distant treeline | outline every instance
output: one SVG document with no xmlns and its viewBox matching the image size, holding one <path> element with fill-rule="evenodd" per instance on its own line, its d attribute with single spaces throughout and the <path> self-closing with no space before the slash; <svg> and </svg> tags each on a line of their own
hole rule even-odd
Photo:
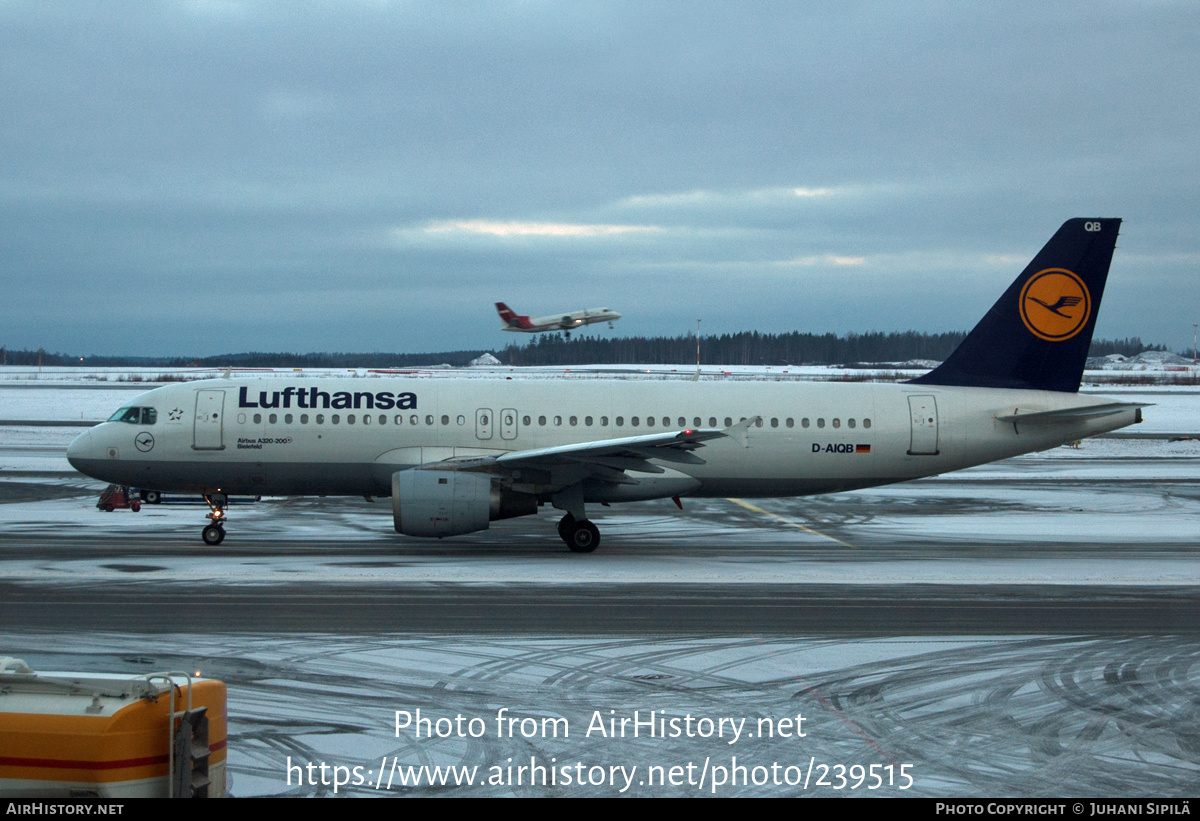
<svg viewBox="0 0 1200 821">
<path fill-rule="evenodd" d="M 701 337 L 700 362 L 707 365 L 785 365 L 896 361 L 915 359 L 943 360 L 963 339 L 964 333 L 924 334 L 910 331 L 903 333 L 878 333 L 837 335 L 804 333 L 770 334 L 751 332 Z M 543 335 L 522 346 L 511 345 L 498 355 L 503 362 L 516 365 L 567 365 L 605 363 L 620 364 L 684 364 L 696 361 L 696 340 L 694 336 L 601 338 L 587 337 L 566 340 L 556 335 Z"/>
<path fill-rule="evenodd" d="M 965 332 L 930 334 L 909 331 L 903 332 L 836 335 L 803 333 L 767 334 L 752 332 L 701 337 L 700 362 L 707 365 L 776 365 L 873 363 L 918 360 L 944 360 L 963 340 Z M 496 356 L 508 365 L 531 365 L 638 364 L 684 364 L 697 361 L 695 336 L 601 338 L 589 337 L 566 340 L 557 335 L 541 335 L 524 346 L 510 345 Z M 1093 340 L 1089 356 L 1102 356 L 1114 353 L 1131 356 L 1146 350 L 1166 350 L 1165 346 L 1145 345 L 1138 337 L 1118 340 Z"/>
<path fill-rule="evenodd" d="M 428 367 L 444 364 L 460 368 L 484 353 L 491 353 L 505 364 L 520 366 L 615 364 L 686 364 L 696 361 L 696 337 L 577 337 L 568 340 L 556 334 L 543 334 L 522 345 L 514 344 L 496 352 L 479 350 L 425 353 L 279 353 L 251 352 L 202 357 L 84 356 L 0 348 L 2 362 L 11 365 L 38 365 L 53 366 L 128 367 L 356 368 Z M 944 360 L 963 339 L 965 332 L 929 334 L 913 332 L 834 335 L 805 333 L 767 334 L 752 332 L 701 337 L 700 360 L 705 365 L 765 365 L 836 364 Z M 1102 356 L 1115 353 L 1132 357 L 1144 351 L 1166 351 L 1166 346 L 1144 344 L 1138 337 L 1113 340 L 1092 340 L 1089 356 Z"/>
</svg>

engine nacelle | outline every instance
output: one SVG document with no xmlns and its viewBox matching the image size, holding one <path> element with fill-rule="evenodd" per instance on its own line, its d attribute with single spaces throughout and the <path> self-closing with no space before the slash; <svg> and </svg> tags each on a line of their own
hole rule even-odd
<svg viewBox="0 0 1200 821">
<path fill-rule="evenodd" d="M 392 499 L 395 531 L 405 535 L 427 537 L 455 536 L 487 529 L 491 520 L 534 514 L 539 509 L 536 497 L 512 492 L 492 484 L 490 475 L 464 471 L 413 468 L 392 473 Z"/>
<path fill-rule="evenodd" d="M 459 471 L 409 469 L 394 473 L 392 477 L 392 499 L 395 531 L 405 535 L 428 537 L 437 537 L 459 535 L 487 529 L 489 525 L 491 478 L 485 474 Z"/>
</svg>

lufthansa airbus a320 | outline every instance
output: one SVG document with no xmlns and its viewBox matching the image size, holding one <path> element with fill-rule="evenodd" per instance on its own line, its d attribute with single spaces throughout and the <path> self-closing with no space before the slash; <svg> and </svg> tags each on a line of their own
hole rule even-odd
<svg viewBox="0 0 1200 821">
<path fill-rule="evenodd" d="M 900 384 L 586 380 L 287 377 L 229 378 L 170 385 L 146 393 L 70 444 L 67 457 L 78 470 L 97 479 L 149 489 L 202 493 L 212 508 L 201 536 L 210 545 L 224 540 L 229 494 L 391 496 L 395 531 L 409 536 L 446 537 L 484 530 L 496 519 L 535 514 L 547 503 L 563 512 L 557 531 L 572 551 L 589 553 L 599 545 L 599 531 L 588 515 L 589 505 L 701 496 L 780 497 L 836 492 L 909 480 L 1037 451 L 1141 421 L 1141 405 L 1077 393 L 1121 220 L 1096 218 L 1067 221 L 945 362 L 922 377 Z"/>
</svg>

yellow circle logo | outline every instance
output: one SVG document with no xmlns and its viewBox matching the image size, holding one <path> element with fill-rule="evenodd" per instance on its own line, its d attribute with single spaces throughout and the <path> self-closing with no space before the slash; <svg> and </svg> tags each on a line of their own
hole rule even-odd
<svg viewBox="0 0 1200 821">
<path fill-rule="evenodd" d="M 1019 308 L 1021 317 L 1028 330 L 1036 336 L 1046 341 L 1062 341 L 1072 338 L 1084 327 L 1090 315 L 1090 295 L 1082 279 L 1074 273 L 1065 269 L 1051 268 L 1036 273 L 1027 281 L 1021 292 Z"/>
</svg>

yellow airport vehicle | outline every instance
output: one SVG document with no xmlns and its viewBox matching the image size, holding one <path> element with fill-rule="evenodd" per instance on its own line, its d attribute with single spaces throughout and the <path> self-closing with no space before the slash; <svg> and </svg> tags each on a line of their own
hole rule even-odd
<svg viewBox="0 0 1200 821">
<path fill-rule="evenodd" d="M 0 797 L 223 797 L 226 792 L 227 698 L 224 682 L 180 672 L 140 674 L 103 674 L 64 672 L 36 672 L 19 659 L 0 656 Z"/>
</svg>

